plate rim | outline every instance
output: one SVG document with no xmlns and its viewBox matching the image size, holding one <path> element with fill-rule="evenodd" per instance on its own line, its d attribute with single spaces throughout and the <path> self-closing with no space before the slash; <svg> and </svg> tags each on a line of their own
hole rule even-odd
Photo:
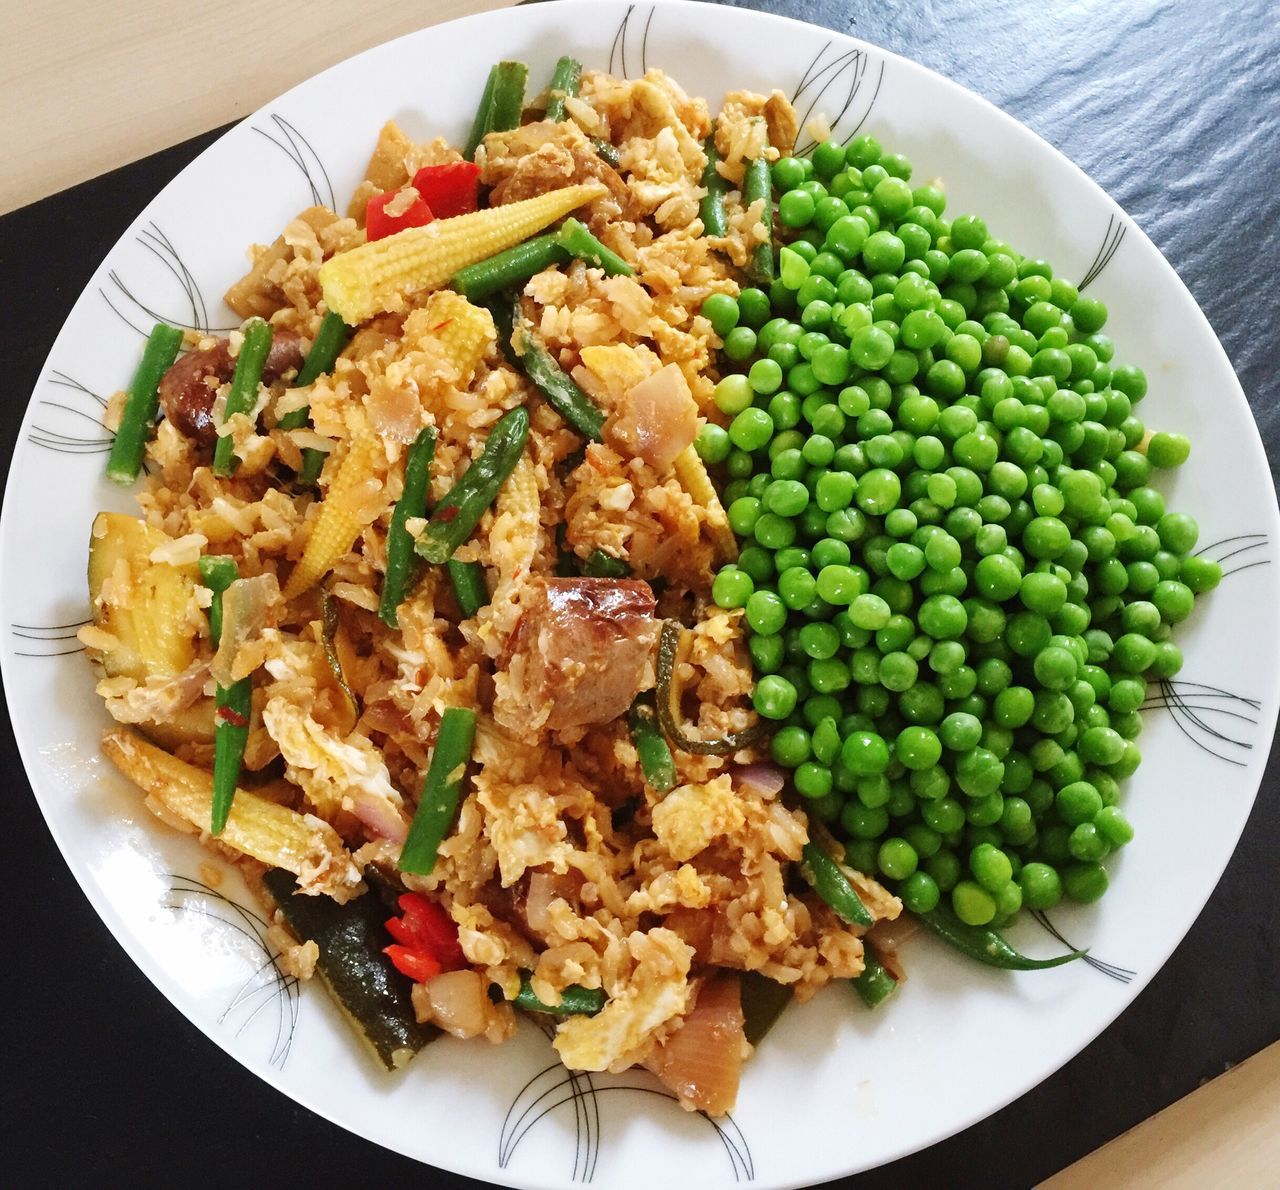
<svg viewBox="0 0 1280 1190">
<path fill-rule="evenodd" d="M 1272 499 L 1262 511 L 1273 540 L 1280 540 L 1280 513 L 1277 509 L 1275 483 L 1256 418 L 1226 350 L 1197 299 L 1158 246 L 1124 207 L 1062 150 L 982 94 L 917 61 L 852 34 L 793 17 L 704 0 L 648 0 L 653 9 L 715 9 L 721 17 L 731 10 L 730 21 L 820 32 L 842 46 L 872 51 L 907 74 L 922 72 L 932 82 L 985 106 L 1011 133 L 1038 152 L 1047 151 L 1069 167 L 1095 197 L 1107 201 L 1158 259 L 1164 285 L 1175 284 L 1190 304 L 1234 384 L 1232 399 L 1239 399 L 1248 415 L 1248 447 L 1260 472 L 1266 476 Z M 88 866 L 74 866 L 64 833 L 56 824 L 33 777 L 27 756 L 39 754 L 11 710 L 9 718 L 27 783 L 63 862 L 118 945 L 174 1010 L 233 1060 L 292 1101 L 357 1137 L 412 1161 L 498 1185 L 554 1188 L 569 1184 L 562 1178 L 514 1178 L 507 1167 L 457 1161 L 436 1165 L 356 1130 L 306 1092 L 282 1085 L 281 1072 L 256 1056 L 232 1049 L 232 1036 L 191 1014 L 179 1003 L 182 986 L 151 960 L 147 946 L 111 904 L 91 896 Z M 468 24 L 497 26 L 506 18 L 537 25 L 545 11 L 579 9 L 596 14 L 608 9 L 620 15 L 640 6 L 622 0 L 555 0 L 554 5 L 515 4 L 423 26 L 353 54 L 299 81 L 233 123 L 148 199 L 88 275 L 91 279 L 140 226 L 155 203 L 192 174 L 240 127 L 268 114 L 278 104 L 334 72 L 386 52 L 388 47 L 434 30 Z M 947 1139 L 998 1112 L 1058 1072 L 1126 1011 L 1184 941 L 1226 873 L 1224 863 L 1185 926 L 1145 972 L 1136 975 L 1123 999 L 1056 1064 L 977 1108 L 914 1143 L 903 1144 L 875 1164 L 822 1168 L 818 1175 L 825 1179 L 883 1167 Z M 1256 802 L 1276 731 L 1280 700 L 1273 698 L 1271 707 L 1262 709 L 1257 728 L 1268 744 L 1256 768 L 1257 777 L 1226 861 L 1230 864 Z M 35 393 L 46 377 L 89 286 L 86 282 L 63 321 L 40 368 L 21 421 L 14 456 L 27 448 L 26 436 L 35 406 Z M 21 689 L 7 640 L 0 650 L 0 679 L 11 707 Z M 0 549 L 7 553 L 13 513 L 7 478 L 0 513 Z M 790 1180 L 757 1182 L 761 1187 L 811 1185 L 810 1176 Z M 5 590 L 0 583 L 0 623 L 8 623 Z"/>
</svg>

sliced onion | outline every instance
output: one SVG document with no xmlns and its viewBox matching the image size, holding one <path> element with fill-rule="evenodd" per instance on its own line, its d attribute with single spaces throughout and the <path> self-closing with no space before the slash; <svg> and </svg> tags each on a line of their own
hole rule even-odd
<svg viewBox="0 0 1280 1190">
<path fill-rule="evenodd" d="M 456 1037 L 466 1039 L 481 1035 L 488 1024 L 489 1006 L 484 980 L 480 973 L 472 970 L 461 970 L 439 974 L 426 984 L 433 1022 Z"/>
<path fill-rule="evenodd" d="M 777 766 L 766 763 L 756 763 L 736 769 L 733 775 L 735 784 L 740 788 L 753 790 L 765 798 L 775 797 L 782 789 L 785 781 L 784 772 Z"/>
<path fill-rule="evenodd" d="M 409 822 L 404 813 L 383 796 L 360 791 L 352 794 L 352 812 L 375 838 L 382 838 L 401 845 L 407 837 Z"/>
<path fill-rule="evenodd" d="M 236 656 L 242 646 L 259 636 L 263 629 L 273 624 L 275 611 L 279 604 L 280 592 L 276 577 L 269 573 L 246 579 L 237 579 L 229 585 L 222 597 L 222 629 L 220 642 L 210 665 L 210 671 L 217 682 L 225 688 L 234 683 L 233 666 Z"/>
<path fill-rule="evenodd" d="M 550 902 L 560 895 L 555 886 L 554 879 L 550 874 L 542 872 L 534 872 L 530 875 L 524 907 L 525 918 L 529 928 L 537 933 L 544 934 L 550 927 L 549 910 Z"/>
</svg>

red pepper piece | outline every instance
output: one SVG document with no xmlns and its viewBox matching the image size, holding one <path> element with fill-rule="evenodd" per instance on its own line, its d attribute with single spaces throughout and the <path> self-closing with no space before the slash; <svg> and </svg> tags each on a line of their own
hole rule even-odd
<svg viewBox="0 0 1280 1190">
<path fill-rule="evenodd" d="M 399 904 L 403 914 L 403 925 L 415 940 L 418 946 L 436 956 L 445 970 L 455 970 L 465 965 L 465 959 L 459 943 L 457 927 L 444 909 L 437 904 L 416 893 L 405 893 L 400 896 Z"/>
<path fill-rule="evenodd" d="M 385 927 L 396 941 L 410 948 L 419 948 L 421 944 L 420 940 L 412 933 L 400 917 L 392 917 L 385 922 Z"/>
<path fill-rule="evenodd" d="M 412 183 L 437 218 L 445 218 L 476 211 L 478 207 L 479 167 L 471 162 L 464 161 L 438 165 L 423 166 L 415 174 Z"/>
<path fill-rule="evenodd" d="M 384 948 L 384 952 L 398 970 L 408 978 L 418 983 L 426 983 L 442 972 L 441 964 L 431 955 L 423 951 L 412 949 L 403 945 L 396 944 Z"/>
<path fill-rule="evenodd" d="M 386 207 L 401 196 L 401 191 L 386 191 L 371 197 L 367 202 L 365 223 L 367 239 L 371 242 L 381 239 L 411 227 L 425 226 L 434 220 L 436 214 L 421 195 L 398 215 L 387 214 Z"/>
</svg>

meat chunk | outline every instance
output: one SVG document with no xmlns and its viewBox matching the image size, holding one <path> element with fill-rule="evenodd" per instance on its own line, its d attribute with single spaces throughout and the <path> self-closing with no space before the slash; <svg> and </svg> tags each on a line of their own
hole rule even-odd
<svg viewBox="0 0 1280 1190">
<path fill-rule="evenodd" d="M 533 580 L 522 599 L 523 613 L 511 640 L 508 663 L 496 682 L 494 715 L 504 727 L 524 734 L 546 728 L 559 731 L 609 722 L 625 712 L 641 687 L 658 632 L 653 592 L 646 583 L 636 580 L 581 578 L 550 578 Z"/>
<path fill-rule="evenodd" d="M 191 351 L 180 357 L 161 378 L 158 388 L 159 398 L 166 417 L 182 434 L 203 445 L 213 445 L 217 436 L 212 414 L 212 407 L 219 387 L 231 379 L 234 369 L 227 340 L 219 340 L 212 348 Z"/>
<path fill-rule="evenodd" d="M 184 435 L 204 446 L 215 444 L 217 436 L 212 411 L 219 387 L 231 380 L 236 366 L 227 339 L 219 339 L 212 347 L 188 352 L 177 360 L 162 377 L 158 387 L 159 398 L 166 417 Z M 294 331 L 280 330 L 275 333 L 263 370 L 263 383 L 272 384 L 288 371 L 300 368 L 303 361 L 300 338 Z"/>
<path fill-rule="evenodd" d="M 490 205 L 503 205 L 582 182 L 599 181 L 607 187 L 608 193 L 587 206 L 588 222 L 598 217 L 605 219 L 634 218 L 628 187 L 618 172 L 601 159 L 583 133 L 574 124 L 543 121 L 525 125 L 509 132 L 489 134 L 477 159 L 482 164 L 481 181 L 492 188 Z"/>
</svg>

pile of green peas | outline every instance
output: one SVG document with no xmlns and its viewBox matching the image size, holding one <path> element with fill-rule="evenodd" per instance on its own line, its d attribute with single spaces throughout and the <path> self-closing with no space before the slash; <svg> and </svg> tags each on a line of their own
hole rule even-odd
<svg viewBox="0 0 1280 1190">
<path fill-rule="evenodd" d="M 909 910 L 928 913 L 945 896 L 962 922 L 1001 927 L 1022 910 L 1097 900 L 1108 888 L 1103 859 L 1132 839 L 1133 828 L 1119 807 L 1120 784 L 1141 762 L 1137 739 L 1149 682 L 1173 677 L 1183 662 L 1170 631 L 1222 577 L 1218 564 L 1192 555 L 1199 529 L 1191 515 L 1168 511 L 1151 473 L 1186 461 L 1190 442 L 1178 433 L 1149 433 L 1134 410 L 1148 390 L 1141 368 L 1115 364 L 1103 303 L 994 236 L 977 215 L 944 218 L 945 196 L 935 185 L 910 186 L 911 162 L 863 135 L 845 145 L 826 141 L 807 159 L 785 157 L 773 164 L 776 221 L 785 239 L 771 286 L 709 297 L 701 310 L 723 344 L 715 400 L 726 424 L 706 424 L 696 442 L 702 459 L 722 469 L 724 502 L 742 551 L 714 577 L 713 600 L 724 609 L 743 609 L 755 673 L 753 706 L 776 725 L 770 749 L 811 813 L 843 837 L 848 862 L 893 884 Z"/>
</svg>

